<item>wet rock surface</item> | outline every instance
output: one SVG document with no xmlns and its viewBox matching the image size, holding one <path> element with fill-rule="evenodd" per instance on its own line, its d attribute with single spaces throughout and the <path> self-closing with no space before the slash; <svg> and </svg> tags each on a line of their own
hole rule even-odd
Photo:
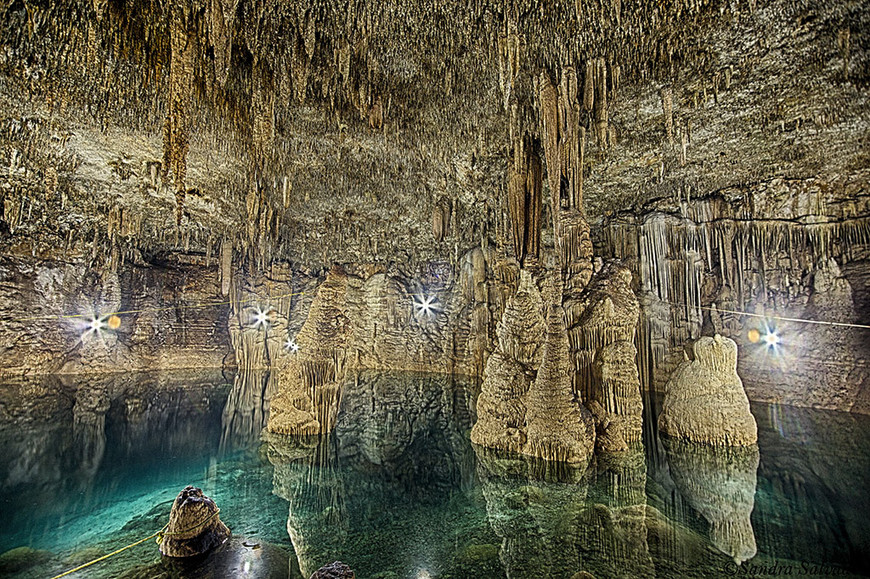
<svg viewBox="0 0 870 579">
<path fill-rule="evenodd" d="M 160 551 L 164 556 L 178 558 L 193 557 L 203 555 L 224 544 L 230 535 L 230 531 L 220 519 L 219 510 L 214 501 L 203 494 L 201 489 L 192 486 L 188 486 L 179 493 L 173 504 L 168 525 L 160 544 Z"/>
<path fill-rule="evenodd" d="M 325 565 L 313 573 L 309 579 L 355 579 L 355 575 L 352 569 L 347 565 L 339 561 L 335 561 L 335 562 Z"/>
<path fill-rule="evenodd" d="M 757 443 L 757 425 L 737 371 L 737 345 L 731 340 L 718 335 L 712 338 L 707 337 L 697 340 L 693 347 L 694 359 L 684 361 L 676 370 L 667 385 L 661 413 L 658 420 L 659 430 L 665 435 L 693 442 L 718 446 L 749 446 Z"/>
</svg>

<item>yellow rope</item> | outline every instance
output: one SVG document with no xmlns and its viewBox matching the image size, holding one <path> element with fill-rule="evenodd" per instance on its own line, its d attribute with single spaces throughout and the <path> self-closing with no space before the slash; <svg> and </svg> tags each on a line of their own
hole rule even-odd
<svg viewBox="0 0 870 579">
<path fill-rule="evenodd" d="M 109 558 L 115 555 L 142 543 L 161 534 L 168 526 L 168 524 L 162 529 L 154 533 L 149 536 L 119 549 L 113 552 L 98 558 L 56 576 L 51 579 L 58 579 L 71 574 L 99 562 Z"/>
<path fill-rule="evenodd" d="M 112 552 L 65 572 L 55 576 L 51 579 L 59 579 L 66 576 L 109 558 L 115 555 L 140 544 L 152 538 L 157 537 L 158 545 L 164 536 L 171 536 L 185 534 L 205 525 L 221 512 L 219 507 L 215 512 L 199 523 L 182 531 L 170 532 L 165 532 L 169 525 L 168 523 L 160 530 L 146 537 Z"/>
</svg>

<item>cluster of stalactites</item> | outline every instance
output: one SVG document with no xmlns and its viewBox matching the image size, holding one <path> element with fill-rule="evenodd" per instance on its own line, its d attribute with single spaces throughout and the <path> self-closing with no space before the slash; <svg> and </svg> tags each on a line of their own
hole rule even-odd
<svg viewBox="0 0 870 579">
<path fill-rule="evenodd" d="M 187 157 L 189 148 L 191 125 L 191 106 L 194 77 L 194 62 L 199 50 L 197 35 L 192 31 L 193 23 L 193 16 L 191 11 L 176 3 L 170 7 L 170 43 L 169 90 L 167 98 L 167 115 L 164 122 L 163 135 L 163 168 L 165 178 L 170 172 L 174 182 L 176 201 L 176 222 L 180 227 L 182 220 L 186 193 Z"/>
<path fill-rule="evenodd" d="M 508 184 L 508 201 L 514 250 L 518 261 L 523 264 L 536 263 L 540 253 L 541 215 L 542 173 L 541 161 L 529 136 L 525 135 L 515 140 L 513 147 L 513 155 L 509 169 Z"/>
</svg>

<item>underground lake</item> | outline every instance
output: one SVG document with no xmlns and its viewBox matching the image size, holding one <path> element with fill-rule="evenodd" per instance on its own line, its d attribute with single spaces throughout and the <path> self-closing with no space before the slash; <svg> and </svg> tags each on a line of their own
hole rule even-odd
<svg viewBox="0 0 870 579">
<path fill-rule="evenodd" d="M 866 575 L 870 529 L 865 478 L 870 469 L 870 417 L 763 403 L 751 405 L 758 424 L 758 451 L 721 450 L 662 438 L 652 424 L 662 397 L 648 396 L 642 444 L 623 453 L 600 453 L 586 469 L 473 446 L 469 438 L 479 386 L 465 378 L 426 374 L 363 372 L 346 379 L 335 430 L 330 436 L 283 436 L 264 431 L 272 394 L 265 373 L 231 376 L 211 371 L 104 376 L 94 379 L 51 377 L 2 385 L 0 400 L 0 443 L 5 450 L 0 470 L 4 526 L 0 532 L 0 573 L 12 577 L 50 577 L 154 533 L 166 523 L 174 496 L 188 483 L 197 486 L 216 501 L 233 536 L 215 555 L 190 563 L 162 562 L 157 546 L 149 540 L 71 577 L 304 577 L 336 559 L 351 563 L 358 577 L 570 577 L 583 570 L 597 577 L 719 577 L 778 573 L 821 577 Z"/>
</svg>

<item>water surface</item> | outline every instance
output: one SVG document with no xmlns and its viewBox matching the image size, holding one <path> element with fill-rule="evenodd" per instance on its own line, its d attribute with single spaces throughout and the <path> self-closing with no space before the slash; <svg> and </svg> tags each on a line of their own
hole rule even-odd
<svg viewBox="0 0 870 579">
<path fill-rule="evenodd" d="M 162 561 L 151 540 L 71 577 L 306 577 L 320 566 L 337 559 L 348 562 L 360 578 L 566 577 L 583 570 L 597 577 L 865 576 L 870 574 L 870 516 L 864 477 L 870 470 L 870 421 L 867 417 L 783 406 L 752 405 L 759 427 L 759 450 L 721 451 L 662 440 L 653 427 L 658 399 L 648 396 L 644 446 L 626 453 L 597 456 L 588 469 L 578 470 L 481 449 L 469 444 L 477 388 L 463 379 L 443 376 L 367 373 L 347 379 L 336 431 L 328 437 L 298 439 L 261 435 L 272 393 L 267 374 L 196 373 L 125 375 L 83 379 L 52 377 L 0 386 L 0 508 L 3 522 L 0 541 L 0 576 L 49 577 L 153 533 L 165 524 L 173 497 L 187 484 L 199 486 L 217 502 L 234 538 L 218 555 L 183 566 Z"/>
</svg>

